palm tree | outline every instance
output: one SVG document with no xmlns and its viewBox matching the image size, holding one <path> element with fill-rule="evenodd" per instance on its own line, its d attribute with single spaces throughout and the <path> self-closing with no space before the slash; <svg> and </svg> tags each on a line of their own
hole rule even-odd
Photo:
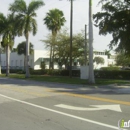
<svg viewBox="0 0 130 130">
<path fill-rule="evenodd" d="M 2 36 L 2 40 L 1 44 L 3 48 L 4 47 L 6 51 L 6 76 L 10 75 L 9 74 L 9 65 L 10 61 L 9 63 L 10 55 L 10 50 L 13 46 L 14 42 L 14 36 L 16 35 L 15 30 L 14 23 L 15 19 L 14 21 L 14 16 L 10 14 L 6 17 L 1 13 L 0 14 L 0 33 Z"/>
<path fill-rule="evenodd" d="M 12 11 L 13 14 L 15 14 L 16 20 L 16 24 L 15 26 L 17 27 L 17 31 L 19 36 L 24 35 L 26 39 L 26 73 L 25 77 L 27 78 L 30 77 L 29 68 L 29 33 L 32 32 L 34 36 L 35 35 L 37 31 L 37 23 L 35 18 L 33 18 L 37 16 L 37 15 L 35 11 L 40 7 L 44 5 L 44 2 L 41 0 L 34 1 L 34 0 L 31 1 L 27 7 L 27 5 L 25 1 L 23 0 L 15 0 L 14 3 L 10 4 L 10 6 L 9 10 Z"/>
<path fill-rule="evenodd" d="M 18 55 L 24 55 L 24 69 L 25 71 L 25 66 L 26 60 L 25 62 L 26 52 L 26 41 L 22 41 L 24 42 L 19 43 L 16 50 L 17 50 Z M 33 45 L 34 44 L 30 43 L 29 48 L 29 53 L 32 54 L 33 54 L 34 48 L 33 50 Z"/>
<path fill-rule="evenodd" d="M 62 11 L 58 9 L 51 9 L 53 10 L 49 10 L 49 11 L 46 15 L 46 17 L 42 20 L 44 20 L 44 24 L 47 26 L 48 30 L 50 30 L 52 33 L 53 38 L 52 39 L 52 44 L 50 48 L 50 63 L 49 68 L 50 70 L 51 63 L 51 59 L 53 64 L 54 58 L 54 53 L 55 47 L 54 49 L 55 45 L 55 40 L 57 33 L 61 28 L 64 24 L 66 20 L 65 19 L 64 15 Z M 53 69 L 53 66 L 52 67 Z"/>
<path fill-rule="evenodd" d="M 108 59 L 110 59 L 111 53 L 109 52 L 111 51 L 106 49 L 105 51 L 105 55 L 107 55 Z"/>
</svg>

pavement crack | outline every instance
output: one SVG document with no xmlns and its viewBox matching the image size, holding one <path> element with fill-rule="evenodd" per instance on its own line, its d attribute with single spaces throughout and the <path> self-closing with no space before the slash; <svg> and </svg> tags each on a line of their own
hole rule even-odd
<svg viewBox="0 0 130 130">
<path fill-rule="evenodd" d="M 67 130 L 72 130 L 68 128 L 64 125 L 59 122 L 50 120 L 53 122 L 53 123 L 63 127 L 63 128 Z"/>
</svg>

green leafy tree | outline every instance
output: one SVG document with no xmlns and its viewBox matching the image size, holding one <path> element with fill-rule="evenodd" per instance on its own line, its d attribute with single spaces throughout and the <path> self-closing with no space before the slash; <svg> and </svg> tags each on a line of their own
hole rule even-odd
<svg viewBox="0 0 130 130">
<path fill-rule="evenodd" d="M 2 40 L 1 44 L 4 49 L 5 47 L 6 53 L 6 76 L 10 75 L 9 74 L 9 65 L 10 61 L 9 63 L 10 57 L 10 51 L 12 48 L 14 44 L 14 36 L 16 35 L 15 30 L 14 21 L 15 23 L 14 16 L 11 14 L 7 15 L 7 17 L 3 15 L 5 14 L 0 13 L 0 33 L 2 36 Z"/>
<path fill-rule="evenodd" d="M 66 69 L 69 65 L 69 58 L 70 46 L 69 42 L 70 44 L 70 37 L 68 32 L 66 31 L 68 30 L 63 30 L 59 32 L 58 33 L 56 37 L 55 44 L 54 60 L 54 61 L 58 63 L 61 68 L 64 64 Z M 75 34 L 73 37 L 73 45 L 72 58 L 73 64 L 76 59 L 79 61 L 80 61 L 79 58 L 83 58 L 85 57 L 84 55 L 84 51 L 79 51 L 79 48 L 84 48 L 85 44 L 84 46 L 84 38 L 83 33 L 78 33 L 80 34 Z M 46 41 L 45 39 L 44 42 L 45 42 L 47 47 L 51 46 L 51 41 L 52 37 L 50 36 L 48 36 Z"/>
<path fill-rule="evenodd" d="M 13 52 L 17 52 L 17 48 L 14 48 L 10 51 Z"/>
<path fill-rule="evenodd" d="M 94 58 L 94 62 L 96 63 L 96 67 L 100 64 L 104 64 L 104 58 L 103 58 L 99 56 L 98 56 Z"/>
<path fill-rule="evenodd" d="M 116 65 L 119 66 L 126 67 L 130 66 L 130 59 L 129 55 L 127 55 L 123 52 L 121 52 L 117 54 L 115 61 L 116 61 Z"/>
<path fill-rule="evenodd" d="M 29 36 L 30 32 L 32 32 L 34 36 L 35 35 L 37 31 L 37 23 L 35 17 L 37 16 L 36 11 L 36 10 L 40 9 L 38 8 L 44 5 L 44 4 L 42 0 L 36 0 L 38 1 L 32 0 L 29 4 L 28 6 L 24 0 L 15 0 L 14 3 L 10 4 L 10 6 L 9 10 L 12 11 L 13 14 L 15 14 L 16 20 L 15 25 L 17 28 L 17 32 L 19 36 L 24 35 L 26 39 L 26 78 L 30 77 L 29 68 Z"/>
<path fill-rule="evenodd" d="M 125 50 L 126 53 L 130 53 L 130 43 L 129 45 L 130 37 L 130 4 L 129 0 L 100 0 L 99 4 L 103 5 L 102 6 L 102 11 L 95 14 L 94 15 L 93 17 L 97 27 L 99 27 L 99 33 L 100 35 L 104 35 L 111 34 L 113 38 L 109 44 L 110 48 L 113 48 L 113 46 L 117 46 L 117 49 L 120 50 Z"/>
<path fill-rule="evenodd" d="M 49 11 L 46 15 L 46 17 L 42 20 L 44 20 L 44 24 L 47 26 L 48 30 L 50 30 L 52 33 L 52 40 L 50 48 L 50 63 L 49 68 L 51 68 L 51 61 L 52 63 L 53 64 L 54 58 L 55 44 L 55 40 L 57 33 L 61 28 L 63 25 L 64 27 L 65 20 L 66 22 L 64 15 L 62 11 L 58 9 L 51 9 L 53 10 L 49 10 Z M 52 66 L 53 69 L 53 65 Z"/>
<path fill-rule="evenodd" d="M 104 64 L 104 58 L 100 57 L 95 57 L 94 59 L 94 63 L 95 61 L 97 65 L 102 64 Z"/>
<path fill-rule="evenodd" d="M 24 55 L 24 69 L 25 71 L 25 66 L 26 60 L 25 62 L 26 54 L 26 41 L 22 41 L 24 42 L 19 43 L 16 50 L 17 50 L 18 55 Z M 32 43 L 30 43 L 29 48 L 29 54 L 33 54 L 34 51 L 33 47 L 34 47 Z"/>
</svg>

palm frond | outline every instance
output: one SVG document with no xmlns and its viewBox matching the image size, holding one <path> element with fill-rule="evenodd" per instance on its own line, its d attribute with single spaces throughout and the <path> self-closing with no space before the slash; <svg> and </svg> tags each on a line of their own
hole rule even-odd
<svg viewBox="0 0 130 130">
<path fill-rule="evenodd" d="M 30 2 L 29 6 L 28 7 L 28 13 L 29 15 L 34 12 L 40 7 L 44 5 L 44 2 L 41 0 L 36 0 L 38 1 L 34 1 Z"/>
<path fill-rule="evenodd" d="M 25 1 L 23 0 L 15 0 L 14 3 L 10 4 L 9 9 L 11 11 L 14 13 L 28 13 L 26 12 L 27 10 L 27 6 Z"/>
</svg>

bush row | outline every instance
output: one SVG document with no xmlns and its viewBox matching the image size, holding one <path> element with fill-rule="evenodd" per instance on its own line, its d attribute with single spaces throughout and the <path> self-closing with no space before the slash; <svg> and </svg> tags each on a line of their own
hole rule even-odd
<svg viewBox="0 0 130 130">
<path fill-rule="evenodd" d="M 99 78 L 112 79 L 126 79 L 130 80 L 130 71 L 124 70 L 112 70 L 114 71 L 110 70 L 109 71 L 107 70 L 97 70 L 93 73 L 95 74 L 95 78 Z"/>
<path fill-rule="evenodd" d="M 111 66 L 113 67 L 101 67 L 100 70 L 106 70 L 110 71 L 115 70 L 113 71 L 117 70 L 120 70 L 120 67 L 115 67 Z"/>
<path fill-rule="evenodd" d="M 10 71 L 8 72 L 13 73 L 24 74 L 25 72 L 23 70 L 19 69 L 10 69 Z M 6 69 L 2 69 L 1 71 L 2 73 L 6 73 Z"/>
<path fill-rule="evenodd" d="M 47 74 L 48 75 L 61 76 L 69 76 L 69 70 L 30 70 L 30 73 L 34 75 L 43 75 Z M 76 77 L 80 77 L 80 70 L 72 70 L 72 76 Z"/>
<path fill-rule="evenodd" d="M 112 79 L 130 79 L 130 71 L 126 70 L 95 70 L 94 72 L 95 78 L 99 78 Z M 38 75 L 44 75 L 44 74 L 56 76 L 69 76 L 69 70 L 33 70 L 32 69 L 31 74 Z M 75 77 L 80 77 L 80 70 L 72 70 L 72 76 Z"/>
<path fill-rule="evenodd" d="M 110 79 L 130 79 L 130 71 L 128 70 L 95 70 L 94 72 L 95 78 L 99 78 Z M 44 75 L 48 74 L 46 75 L 61 76 L 69 76 L 69 70 L 36 70 L 30 69 L 30 74 L 35 75 Z M 72 70 L 72 76 L 75 77 L 80 77 L 80 70 Z M 13 73 L 24 74 L 26 73 L 22 70 L 10 70 L 10 73 Z M 6 70 L 2 70 L 2 73 L 6 73 Z"/>
</svg>

